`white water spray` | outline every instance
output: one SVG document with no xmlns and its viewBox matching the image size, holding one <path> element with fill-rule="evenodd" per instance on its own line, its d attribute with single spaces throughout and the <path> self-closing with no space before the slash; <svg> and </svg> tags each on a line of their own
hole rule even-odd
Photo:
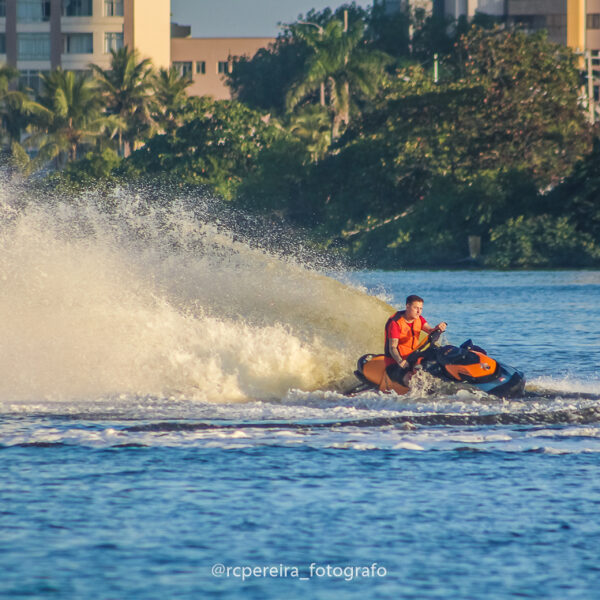
<svg viewBox="0 0 600 600">
<path fill-rule="evenodd" d="M 223 227 L 197 218 L 183 203 L 170 202 L 167 208 L 153 207 L 139 195 L 117 192 L 110 200 L 113 210 L 98 210 L 95 195 L 70 201 L 30 203 L 26 208 L 14 209 L 16 192 L 4 184 L 0 209 L 0 332 L 3 350 L 0 365 L 0 399 L 4 401 L 37 401 L 45 398 L 82 399 L 124 394 L 166 397 L 175 392 L 195 400 L 225 402 L 282 397 L 291 388 L 310 390 L 330 387 L 351 376 L 358 355 L 381 349 L 383 325 L 391 309 L 382 302 L 288 258 L 249 245 Z"/>
</svg>

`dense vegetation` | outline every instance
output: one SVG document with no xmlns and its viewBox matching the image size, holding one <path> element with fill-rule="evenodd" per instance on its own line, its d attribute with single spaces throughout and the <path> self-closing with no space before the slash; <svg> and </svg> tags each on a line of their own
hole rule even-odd
<svg viewBox="0 0 600 600">
<path fill-rule="evenodd" d="M 237 58 L 228 82 L 236 100 L 228 101 L 186 97 L 187 80 L 172 69 L 157 71 L 126 48 L 113 53 L 111 70 L 93 67 L 93 78 L 57 70 L 45 77 L 39 98 L 10 86 L 17 74 L 7 67 L 0 69 L 0 96 L 5 150 L 13 169 L 28 174 L 52 164 L 51 185 L 87 186 L 95 179 L 109 184 L 143 178 L 195 186 L 249 212 L 282 220 L 309 233 L 315 244 L 340 251 L 367 264 L 388 267 L 479 265 L 503 268 L 600 266 L 600 144 L 594 145 L 595 130 L 588 124 L 580 93 L 582 82 L 576 56 L 567 48 L 550 43 L 543 33 L 527 35 L 479 17 L 472 24 L 442 22 L 419 12 L 386 17 L 377 6 L 368 11 L 351 4 L 336 11 L 313 11 L 284 29 L 275 43 L 252 58 Z M 482 255 L 469 256 L 468 237 L 481 243 Z M 439 78 L 434 81 L 434 60 L 438 61 Z M 32 160 L 26 144 L 38 149 Z"/>
</svg>

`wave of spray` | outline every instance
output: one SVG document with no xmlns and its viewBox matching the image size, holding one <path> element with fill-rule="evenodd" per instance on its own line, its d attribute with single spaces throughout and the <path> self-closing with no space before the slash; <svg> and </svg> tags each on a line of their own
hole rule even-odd
<svg viewBox="0 0 600 600">
<path fill-rule="evenodd" d="M 385 303 L 358 290 L 348 287 L 291 257 L 284 256 L 244 241 L 244 237 L 201 213 L 213 210 L 196 200 L 171 198 L 162 202 L 148 202 L 144 192 L 114 191 L 107 198 L 93 193 L 71 200 L 40 198 L 35 202 L 23 202 L 20 192 L 3 183 L 0 207 L 0 329 L 4 353 L 0 365 L 0 400 L 5 402 L 43 399 L 95 398 L 117 394 L 165 396 L 177 392 L 193 399 L 224 402 L 280 397 L 293 388 L 312 390 L 331 386 L 351 375 L 358 355 L 378 349 L 382 342 L 382 327 L 391 310 Z"/>
</svg>

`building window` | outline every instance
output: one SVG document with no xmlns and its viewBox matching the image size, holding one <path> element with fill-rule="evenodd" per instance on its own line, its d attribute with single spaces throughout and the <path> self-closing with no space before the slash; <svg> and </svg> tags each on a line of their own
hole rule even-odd
<svg viewBox="0 0 600 600">
<path fill-rule="evenodd" d="M 547 15 L 518 15 L 513 18 L 513 20 L 516 26 L 526 31 L 536 31 L 547 28 Z"/>
<path fill-rule="evenodd" d="M 193 63 L 190 61 L 173 61 L 173 65 L 178 71 L 180 75 L 192 79 L 192 67 Z"/>
<path fill-rule="evenodd" d="M 123 0 L 104 0 L 104 15 L 109 17 L 113 17 L 117 16 L 121 17 L 124 16 L 124 4 Z"/>
<path fill-rule="evenodd" d="M 6 16 L 6 0 L 0 0 L 0 18 L 2 18 Z"/>
<path fill-rule="evenodd" d="M 548 28 L 566 28 L 567 25 L 566 20 L 566 15 L 558 14 L 550 14 L 546 16 L 546 24 Z"/>
<path fill-rule="evenodd" d="M 6 37 L 5 33 L 0 33 L 0 54 L 6 54 Z"/>
<path fill-rule="evenodd" d="M 20 70 L 19 79 L 19 86 L 32 89 L 33 91 L 37 93 L 41 92 L 43 86 L 42 83 L 41 75 L 48 75 L 50 71 L 26 70 Z"/>
<path fill-rule="evenodd" d="M 62 5 L 62 15 L 70 17 L 88 17 L 93 15 L 93 0 L 63 0 Z"/>
<path fill-rule="evenodd" d="M 106 32 L 105 35 L 105 45 L 104 52 L 107 54 L 111 52 L 111 50 L 117 51 L 123 47 L 123 32 Z"/>
<path fill-rule="evenodd" d="M 69 34 L 63 34 L 62 38 L 63 44 L 63 54 L 93 54 L 93 33 L 71 33 Z"/>
<path fill-rule="evenodd" d="M 17 22 L 36 22 L 49 21 L 50 17 L 50 0 L 17 0 Z"/>
<path fill-rule="evenodd" d="M 595 13 L 597 14 L 587 14 L 587 29 L 600 29 L 600 14 Z"/>
<path fill-rule="evenodd" d="M 196 73 L 199 74 L 205 74 L 206 72 L 206 62 L 204 61 L 197 61 L 196 64 Z"/>
<path fill-rule="evenodd" d="M 217 68 L 217 73 L 221 74 L 225 74 L 230 73 L 232 72 L 231 65 L 232 64 L 228 61 L 218 61 Z"/>
<path fill-rule="evenodd" d="M 19 60 L 50 60 L 50 33 L 19 33 L 17 36 L 17 51 Z"/>
</svg>

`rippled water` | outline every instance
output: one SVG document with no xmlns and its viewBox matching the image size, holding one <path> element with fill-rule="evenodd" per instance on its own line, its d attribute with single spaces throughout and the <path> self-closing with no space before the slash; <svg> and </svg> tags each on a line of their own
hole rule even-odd
<svg viewBox="0 0 600 600">
<path fill-rule="evenodd" d="M 0 596 L 15 598 L 412 598 L 595 598 L 598 590 L 600 403 L 600 272 L 367 272 L 334 274 L 354 287 L 347 288 L 298 263 L 250 249 L 221 231 L 197 232 L 187 216 L 175 215 L 177 248 L 165 247 L 154 216 L 135 214 L 144 231 L 143 244 L 133 245 L 86 207 L 95 234 L 73 236 L 71 208 L 63 208 L 60 218 L 39 211 L 25 212 L 3 230 L 0 313 L 4 341 L 0 403 Z M 432 322 L 449 321 L 448 340 L 457 344 L 470 337 L 494 356 L 525 371 L 529 380 L 524 398 L 504 400 L 464 391 L 444 392 L 423 381 L 406 398 L 369 392 L 351 398 L 342 394 L 359 353 L 381 351 L 382 324 L 389 310 L 382 299 L 398 307 L 409 292 L 425 296 L 425 316 Z"/>
</svg>

